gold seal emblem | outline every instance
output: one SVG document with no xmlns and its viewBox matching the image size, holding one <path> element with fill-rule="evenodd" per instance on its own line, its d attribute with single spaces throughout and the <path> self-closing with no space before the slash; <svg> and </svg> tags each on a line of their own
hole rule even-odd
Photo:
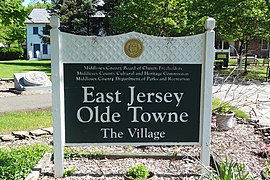
<svg viewBox="0 0 270 180">
<path fill-rule="evenodd" d="M 143 50 L 143 43 L 138 39 L 132 39 L 128 40 L 125 44 L 124 49 L 126 55 L 132 58 L 136 58 L 140 56 L 142 54 Z"/>
</svg>

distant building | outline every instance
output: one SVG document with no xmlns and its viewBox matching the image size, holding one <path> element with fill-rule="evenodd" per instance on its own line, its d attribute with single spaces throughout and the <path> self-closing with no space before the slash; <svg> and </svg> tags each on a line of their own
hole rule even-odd
<svg viewBox="0 0 270 180">
<path fill-rule="evenodd" d="M 265 40 L 259 40 L 253 39 L 255 40 L 251 40 L 249 43 L 247 54 L 248 55 L 256 55 L 257 57 L 264 58 L 268 58 L 269 56 L 269 41 Z"/>
<path fill-rule="evenodd" d="M 28 59 L 50 59 L 51 57 L 50 49 L 50 45 L 46 43 L 43 43 L 41 38 L 40 35 L 49 35 L 48 32 L 49 32 L 47 28 L 50 23 L 50 15 L 46 9 L 33 9 L 28 17 L 24 22 L 27 26 L 26 39 L 26 46 Z"/>
<path fill-rule="evenodd" d="M 243 51 L 244 51 L 243 55 L 253 56 L 257 56 L 259 58 L 269 58 L 270 54 L 270 42 L 266 40 L 253 39 L 249 41 L 249 43 L 247 51 L 245 50 L 246 46 L 243 47 Z M 232 41 L 228 42 L 219 42 L 216 44 L 216 48 L 219 49 L 229 49 L 230 47 L 230 52 L 232 56 L 238 56 L 236 55 L 240 52 L 235 51 L 240 48 L 240 42 L 238 41 Z"/>
</svg>

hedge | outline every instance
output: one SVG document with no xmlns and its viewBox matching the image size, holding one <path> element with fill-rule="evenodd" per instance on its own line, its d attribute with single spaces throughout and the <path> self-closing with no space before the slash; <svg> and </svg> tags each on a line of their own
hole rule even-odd
<svg viewBox="0 0 270 180">
<path fill-rule="evenodd" d="M 0 60 L 11 60 L 22 59 L 23 57 L 23 49 L 21 48 L 14 48 L 4 47 L 0 47 Z"/>
</svg>

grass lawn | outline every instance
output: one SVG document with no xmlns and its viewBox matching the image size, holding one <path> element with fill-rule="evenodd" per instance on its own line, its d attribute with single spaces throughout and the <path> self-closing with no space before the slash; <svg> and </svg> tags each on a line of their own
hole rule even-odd
<svg viewBox="0 0 270 180">
<path fill-rule="evenodd" d="M 0 134 L 7 134 L 12 132 L 13 131 L 26 131 L 33 130 L 41 128 L 50 127 L 52 127 L 52 114 L 51 109 L 43 109 L 45 110 L 29 111 L 9 112 L 0 114 Z"/>
<path fill-rule="evenodd" d="M 258 58 L 258 63 L 256 66 L 253 64 L 247 66 L 247 72 L 249 73 L 245 74 L 241 73 L 237 75 L 239 79 L 240 78 L 246 80 L 253 80 L 266 81 L 266 77 L 268 76 L 267 67 L 267 65 L 263 65 L 263 59 Z M 221 75 L 221 76 L 225 76 L 229 75 L 236 66 L 237 64 L 237 60 L 235 59 L 230 59 L 228 68 L 224 68 L 216 70 L 215 69 L 215 73 L 217 73 Z M 243 60 L 242 69 L 243 71 L 244 69 L 245 63 Z M 236 70 L 232 75 L 235 76 L 236 74 Z M 269 81 L 269 78 L 268 79 Z"/>
<path fill-rule="evenodd" d="M 0 74 L 0 78 L 13 78 L 13 74 L 15 73 L 19 73 L 31 71 L 40 71 L 44 72 L 49 76 L 51 76 L 51 61 L 49 60 L 14 60 L 12 61 L 0 61 L 0 70 L 1 68 Z"/>
</svg>

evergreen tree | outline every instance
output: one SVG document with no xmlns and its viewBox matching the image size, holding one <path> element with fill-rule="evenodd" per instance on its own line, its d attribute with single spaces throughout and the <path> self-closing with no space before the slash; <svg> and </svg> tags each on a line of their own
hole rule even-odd
<svg viewBox="0 0 270 180">
<path fill-rule="evenodd" d="M 187 2 L 184 0 L 162 0 L 164 1 L 156 0 L 151 1 L 147 0 L 121 0 L 121 3 L 114 9 L 112 18 L 111 23 L 116 33 L 122 33 L 131 31 L 135 31 L 143 33 L 148 34 L 159 36 L 181 36 L 183 31 L 187 24 Z"/>
<path fill-rule="evenodd" d="M 92 35 L 97 33 L 97 28 L 93 22 L 93 18 L 92 18 L 97 10 L 97 4 L 96 6 L 97 1 L 87 0 L 74 0 L 64 1 L 60 0 L 58 1 L 54 1 L 55 5 L 55 9 L 58 14 L 60 17 L 61 23 L 60 30 L 66 32 L 83 35 Z"/>
</svg>

